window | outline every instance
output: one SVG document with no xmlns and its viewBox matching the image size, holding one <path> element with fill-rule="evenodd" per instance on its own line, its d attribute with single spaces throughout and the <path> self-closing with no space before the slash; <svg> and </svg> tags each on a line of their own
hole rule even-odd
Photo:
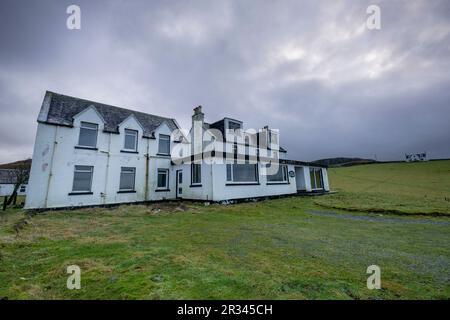
<svg viewBox="0 0 450 320">
<path fill-rule="evenodd" d="M 135 130 L 125 129 L 125 134 L 124 149 L 127 150 L 137 151 L 138 139 L 138 131 Z"/>
<path fill-rule="evenodd" d="M 197 164 L 193 163 L 191 165 L 191 184 L 201 184 L 201 164 Z"/>
<path fill-rule="evenodd" d="M 121 167 L 120 179 L 120 183 L 119 188 L 122 191 L 130 191 L 134 190 L 135 186 L 135 175 L 136 169 L 132 167 Z"/>
<path fill-rule="evenodd" d="M 160 154 L 169 155 L 170 153 L 170 136 L 168 135 L 160 134 L 159 136 L 159 140 L 158 153 Z"/>
<path fill-rule="evenodd" d="M 235 122 L 230 120 L 228 120 L 228 129 L 232 130 L 236 130 L 241 128 L 241 124 L 239 122 Z"/>
<path fill-rule="evenodd" d="M 311 188 L 314 190 L 319 189 L 323 189 L 323 183 L 322 170 L 319 168 L 310 168 L 310 174 Z"/>
<path fill-rule="evenodd" d="M 285 165 L 280 165 L 279 164 L 277 173 L 276 173 L 272 175 L 267 175 L 267 181 L 270 182 L 287 182 L 288 180 L 287 166 Z M 267 167 L 268 169 L 270 165 L 267 165 Z"/>
<path fill-rule="evenodd" d="M 247 160 L 250 154 L 250 140 L 248 136 L 246 136 L 245 139 L 245 154 Z"/>
<path fill-rule="evenodd" d="M 23 193 L 26 192 L 26 186 L 25 185 L 21 185 L 20 188 L 19 192 Z"/>
<path fill-rule="evenodd" d="M 74 173 L 73 188 L 73 192 L 91 192 L 92 181 L 93 173 L 93 167 L 91 166 L 80 166 L 76 165 L 75 168 Z"/>
<path fill-rule="evenodd" d="M 98 125 L 96 124 L 89 123 L 85 122 L 81 122 L 79 140 L 78 144 L 79 146 L 95 148 L 96 147 L 97 139 Z"/>
<path fill-rule="evenodd" d="M 158 169 L 157 184 L 157 188 L 160 189 L 168 189 L 169 185 L 168 184 L 169 170 L 167 169 Z"/>
<path fill-rule="evenodd" d="M 227 182 L 258 182 L 258 172 L 256 164 L 227 164 Z"/>
</svg>

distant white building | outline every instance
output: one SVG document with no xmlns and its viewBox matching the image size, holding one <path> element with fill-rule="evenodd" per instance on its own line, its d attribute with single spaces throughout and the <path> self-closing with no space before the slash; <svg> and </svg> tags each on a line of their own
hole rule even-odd
<svg viewBox="0 0 450 320">
<path fill-rule="evenodd" d="M 210 124 L 205 122 L 201 107 L 195 108 L 190 131 L 182 133 L 175 119 L 161 117 L 50 92 L 46 92 L 38 118 L 38 125 L 25 207 L 29 209 L 85 206 L 173 199 L 220 201 L 292 194 L 300 192 L 329 192 L 327 170 L 325 166 L 287 159 L 287 151 L 278 146 L 279 133 L 266 127 L 256 132 L 243 132 L 243 121 L 226 118 Z M 228 133 L 229 129 L 237 130 L 233 136 Z"/>
<path fill-rule="evenodd" d="M 11 196 L 14 190 L 14 188 L 17 182 L 17 174 L 15 174 L 16 169 L 0 169 L 0 196 Z M 19 186 L 19 188 L 17 192 L 18 195 L 26 195 L 27 187 L 27 181 Z"/>
<path fill-rule="evenodd" d="M 427 156 L 425 152 L 423 153 L 409 154 L 405 154 L 405 156 L 406 162 L 410 162 L 425 161 L 427 160 Z"/>
</svg>

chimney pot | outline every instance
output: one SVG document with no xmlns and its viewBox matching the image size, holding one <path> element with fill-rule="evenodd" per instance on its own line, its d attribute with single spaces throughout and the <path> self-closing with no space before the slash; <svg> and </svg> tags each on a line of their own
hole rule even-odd
<svg viewBox="0 0 450 320">
<path fill-rule="evenodd" d="M 200 104 L 198 107 L 194 108 L 194 114 L 201 114 L 202 112 L 202 107 Z"/>
</svg>

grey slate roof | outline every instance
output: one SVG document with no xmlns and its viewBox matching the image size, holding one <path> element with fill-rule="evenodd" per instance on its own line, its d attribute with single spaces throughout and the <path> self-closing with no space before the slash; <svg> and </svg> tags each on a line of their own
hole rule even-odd
<svg viewBox="0 0 450 320">
<path fill-rule="evenodd" d="M 38 122 L 57 125 L 68 126 L 73 126 L 73 117 L 87 108 L 93 106 L 106 122 L 104 130 L 106 132 L 118 133 L 118 125 L 132 114 L 134 115 L 144 129 L 144 137 L 153 138 L 153 131 L 165 121 L 171 130 L 177 129 L 178 127 L 174 119 L 144 113 L 132 110 L 104 104 L 96 102 L 78 98 L 47 91 L 39 115 Z"/>
<path fill-rule="evenodd" d="M 15 169 L 0 169 L 0 184 L 15 184 L 17 180 L 17 174 L 16 174 L 13 172 L 17 170 Z M 27 183 L 27 182 L 28 181 L 24 182 Z"/>
</svg>

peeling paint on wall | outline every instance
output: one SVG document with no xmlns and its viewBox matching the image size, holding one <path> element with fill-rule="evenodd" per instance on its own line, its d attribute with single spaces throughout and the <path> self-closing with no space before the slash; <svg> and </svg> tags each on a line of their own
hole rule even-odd
<svg viewBox="0 0 450 320">
<path fill-rule="evenodd" d="M 50 148 L 49 145 L 46 145 L 46 146 L 42 152 L 42 156 L 44 156 L 48 153 Z"/>
</svg>

